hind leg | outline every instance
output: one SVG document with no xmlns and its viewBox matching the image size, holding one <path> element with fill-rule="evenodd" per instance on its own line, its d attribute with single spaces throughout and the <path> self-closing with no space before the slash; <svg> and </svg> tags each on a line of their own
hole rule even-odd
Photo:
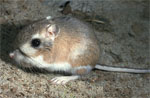
<svg viewBox="0 0 150 98">
<path fill-rule="evenodd" d="M 65 84 L 70 81 L 78 79 L 83 75 L 88 74 L 92 69 L 92 67 L 88 66 L 81 66 L 77 67 L 71 69 L 72 76 L 62 76 L 53 78 L 51 81 L 53 84 Z"/>
<path fill-rule="evenodd" d="M 67 83 L 68 82 L 72 80 L 75 80 L 81 77 L 78 75 L 73 75 L 71 76 L 62 76 L 53 78 L 51 81 L 53 84 L 62 84 L 62 85 Z"/>
</svg>

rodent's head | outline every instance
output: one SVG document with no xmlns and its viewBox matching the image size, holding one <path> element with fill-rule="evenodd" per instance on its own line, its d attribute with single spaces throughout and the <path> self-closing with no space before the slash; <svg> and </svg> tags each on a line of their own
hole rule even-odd
<svg viewBox="0 0 150 98">
<path fill-rule="evenodd" d="M 19 33 L 14 42 L 15 50 L 9 54 L 9 56 L 21 65 L 25 67 L 33 67 L 35 65 L 36 67 L 35 63 L 32 58 L 37 57 L 40 53 L 44 53 L 46 52 L 50 53 L 51 49 L 53 45 L 53 43 L 55 39 L 58 35 L 60 31 L 59 27 L 55 24 L 54 23 L 50 23 L 50 21 L 46 20 L 42 21 L 32 24 L 25 28 Z"/>
</svg>

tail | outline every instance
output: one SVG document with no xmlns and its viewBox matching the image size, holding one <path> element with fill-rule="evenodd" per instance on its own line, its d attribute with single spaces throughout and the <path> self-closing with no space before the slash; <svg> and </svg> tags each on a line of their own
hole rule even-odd
<svg viewBox="0 0 150 98">
<path fill-rule="evenodd" d="M 134 73 L 150 73 L 150 69 L 136 69 L 126 68 L 112 67 L 100 65 L 96 65 L 95 68 L 101 70 L 110 71 L 117 72 L 121 72 Z"/>
</svg>

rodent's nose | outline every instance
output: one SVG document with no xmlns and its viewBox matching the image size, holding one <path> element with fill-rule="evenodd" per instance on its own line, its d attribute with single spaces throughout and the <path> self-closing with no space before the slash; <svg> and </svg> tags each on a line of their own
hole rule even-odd
<svg viewBox="0 0 150 98">
<path fill-rule="evenodd" d="M 14 56 L 14 52 L 10 53 L 9 54 L 10 58 L 12 58 L 13 60 Z"/>
</svg>

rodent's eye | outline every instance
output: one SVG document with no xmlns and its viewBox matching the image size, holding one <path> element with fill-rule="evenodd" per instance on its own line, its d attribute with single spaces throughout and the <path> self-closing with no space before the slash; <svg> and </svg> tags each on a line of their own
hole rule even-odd
<svg viewBox="0 0 150 98">
<path fill-rule="evenodd" d="M 35 38 L 37 39 L 32 39 L 31 44 L 31 46 L 37 48 L 35 47 L 39 47 L 41 43 L 40 39 L 39 39 Z"/>
</svg>

